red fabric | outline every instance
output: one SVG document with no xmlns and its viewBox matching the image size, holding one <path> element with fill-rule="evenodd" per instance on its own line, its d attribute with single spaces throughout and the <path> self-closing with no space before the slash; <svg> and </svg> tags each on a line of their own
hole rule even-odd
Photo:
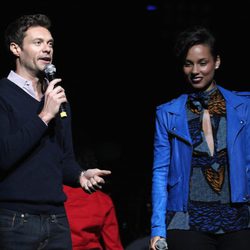
<svg viewBox="0 0 250 250">
<path fill-rule="evenodd" d="M 103 192 L 99 191 L 99 190 L 94 193 L 90 194 L 85 193 L 81 188 L 72 188 L 64 185 L 64 191 L 67 196 L 67 201 L 65 202 L 65 206 L 70 226 L 73 245 L 73 250 L 88 250 L 92 249 L 97 250 L 122 250 L 124 249 L 121 243 L 119 233 L 119 229 L 114 206 L 111 197 Z M 104 245 L 104 249 L 100 242 L 101 237 Z"/>
</svg>

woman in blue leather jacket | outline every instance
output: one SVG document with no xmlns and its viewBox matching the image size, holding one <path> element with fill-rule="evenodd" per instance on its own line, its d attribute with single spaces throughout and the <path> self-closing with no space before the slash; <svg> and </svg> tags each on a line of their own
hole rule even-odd
<svg viewBox="0 0 250 250">
<path fill-rule="evenodd" d="M 238 92 L 225 89 L 215 82 L 214 77 L 216 70 L 220 67 L 221 59 L 216 47 L 215 37 L 206 27 L 194 26 L 180 33 L 176 42 L 175 51 L 185 77 L 190 86 L 190 91 L 168 102 L 157 107 L 156 113 L 154 147 L 154 157 L 152 183 L 152 208 L 150 249 L 155 250 L 157 239 L 166 238 L 169 250 L 250 250 L 250 103 L 249 92 Z"/>
</svg>

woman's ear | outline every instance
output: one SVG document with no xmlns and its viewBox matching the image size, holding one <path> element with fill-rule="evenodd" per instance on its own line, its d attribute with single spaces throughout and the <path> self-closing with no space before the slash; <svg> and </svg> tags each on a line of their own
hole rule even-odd
<svg viewBox="0 0 250 250">
<path fill-rule="evenodd" d="M 215 69 L 218 69 L 221 63 L 221 61 L 220 56 L 217 56 L 215 64 Z"/>
</svg>

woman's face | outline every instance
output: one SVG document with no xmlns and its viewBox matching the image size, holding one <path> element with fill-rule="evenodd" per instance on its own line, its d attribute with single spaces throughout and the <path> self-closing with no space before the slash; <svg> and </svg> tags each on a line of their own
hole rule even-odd
<svg viewBox="0 0 250 250">
<path fill-rule="evenodd" d="M 208 45 L 204 44 L 199 44 L 193 46 L 188 50 L 183 67 L 183 71 L 187 80 L 191 85 L 194 89 L 201 90 L 208 90 L 212 88 L 214 84 L 213 80 L 214 78 L 215 70 L 219 67 L 220 63 L 220 60 L 219 55 L 216 59 L 216 61 L 211 53 L 210 48 Z"/>
</svg>

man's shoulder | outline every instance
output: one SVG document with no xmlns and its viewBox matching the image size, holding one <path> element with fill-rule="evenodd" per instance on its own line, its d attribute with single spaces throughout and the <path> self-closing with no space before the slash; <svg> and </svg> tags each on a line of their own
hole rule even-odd
<svg viewBox="0 0 250 250">
<path fill-rule="evenodd" d="M 5 88 L 9 86 L 8 82 L 9 84 L 10 82 L 11 81 L 6 78 L 1 78 L 0 81 L 0 86 L 1 88 Z"/>
<path fill-rule="evenodd" d="M 1 86 L 2 85 L 10 81 L 6 78 L 1 78 L 0 81 Z"/>
<path fill-rule="evenodd" d="M 2 96 L 6 96 L 11 90 L 12 88 L 10 83 L 9 85 L 10 81 L 6 78 L 2 78 L 1 80 L 0 78 L 0 95 Z"/>
</svg>

